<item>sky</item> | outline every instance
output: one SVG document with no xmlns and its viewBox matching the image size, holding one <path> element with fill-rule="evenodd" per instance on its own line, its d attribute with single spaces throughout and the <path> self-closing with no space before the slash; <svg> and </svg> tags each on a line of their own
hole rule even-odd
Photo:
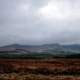
<svg viewBox="0 0 80 80">
<path fill-rule="evenodd" d="M 0 46 L 4 45 L 13 44 L 28 44 L 33 45 L 53 43 L 68 44 L 72 44 L 72 43 L 76 44 L 80 44 L 80 0 L 0 0 Z"/>
</svg>

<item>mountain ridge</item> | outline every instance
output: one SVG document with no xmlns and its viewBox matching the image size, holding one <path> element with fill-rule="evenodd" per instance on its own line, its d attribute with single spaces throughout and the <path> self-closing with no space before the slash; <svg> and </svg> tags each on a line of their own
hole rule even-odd
<svg viewBox="0 0 80 80">
<path fill-rule="evenodd" d="M 8 45 L 0 47 L 0 49 L 4 49 L 2 50 L 7 49 L 23 49 L 28 50 L 31 51 L 29 50 L 36 52 L 34 51 L 38 51 L 45 50 L 43 51 L 53 50 L 62 51 L 66 51 L 79 52 L 80 50 L 80 44 L 75 44 L 63 45 L 56 43 L 54 44 L 50 44 L 36 45 L 28 45 L 14 44 Z"/>
</svg>

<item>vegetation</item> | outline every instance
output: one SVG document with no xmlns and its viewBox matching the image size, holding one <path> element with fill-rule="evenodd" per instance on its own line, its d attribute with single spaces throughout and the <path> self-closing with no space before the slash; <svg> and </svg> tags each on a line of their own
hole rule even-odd
<svg viewBox="0 0 80 80">
<path fill-rule="evenodd" d="M 58 59 L 44 60 L 45 59 L 41 60 L 29 60 L 31 59 L 27 60 L 26 59 L 24 60 L 20 60 L 8 59 L 10 60 L 6 59 L 4 60 L 3 58 L 0 62 L 0 80 L 74 80 L 72 79 L 76 80 L 80 80 L 80 59 L 75 60 L 73 59 L 74 60 L 69 59 L 71 60 L 67 59 L 69 60 L 65 59 Z"/>
<path fill-rule="evenodd" d="M 30 53 L 29 52 L 28 53 L 21 53 L 21 52 L 8 52 L 7 50 L 6 52 L 0 52 L 0 59 L 54 59 L 54 58 L 80 58 L 80 54 L 76 54 L 76 53 L 69 53 L 69 52 L 65 53 L 64 51 L 61 51 L 60 54 L 59 53 L 55 55 L 54 52 L 53 53 L 49 53 L 49 52 L 41 52 L 39 53 L 39 52 L 30 52 Z M 61 55 L 61 52 L 62 54 L 66 54 L 66 55 Z M 68 55 L 67 55 L 68 54 Z"/>
</svg>

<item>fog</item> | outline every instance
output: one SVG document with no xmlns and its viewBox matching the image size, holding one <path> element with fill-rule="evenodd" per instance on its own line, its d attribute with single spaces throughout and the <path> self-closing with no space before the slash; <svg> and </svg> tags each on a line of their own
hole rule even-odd
<svg viewBox="0 0 80 80">
<path fill-rule="evenodd" d="M 79 44 L 80 42 L 80 0 L 0 0 L 0 46 L 5 45 L 17 43 L 18 44 L 31 44 L 29 45 L 38 44 L 45 44 L 52 43 L 69 44 L 73 44 L 71 43 Z"/>
</svg>

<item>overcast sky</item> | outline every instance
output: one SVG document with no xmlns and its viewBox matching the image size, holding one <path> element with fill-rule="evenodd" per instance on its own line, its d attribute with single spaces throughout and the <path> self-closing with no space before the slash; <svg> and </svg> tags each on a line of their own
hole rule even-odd
<svg viewBox="0 0 80 80">
<path fill-rule="evenodd" d="M 64 44 L 73 43 L 80 43 L 80 0 L 0 0 L 0 46 L 10 44 L 16 43 L 25 44 L 37 44 L 60 43 Z"/>
</svg>

